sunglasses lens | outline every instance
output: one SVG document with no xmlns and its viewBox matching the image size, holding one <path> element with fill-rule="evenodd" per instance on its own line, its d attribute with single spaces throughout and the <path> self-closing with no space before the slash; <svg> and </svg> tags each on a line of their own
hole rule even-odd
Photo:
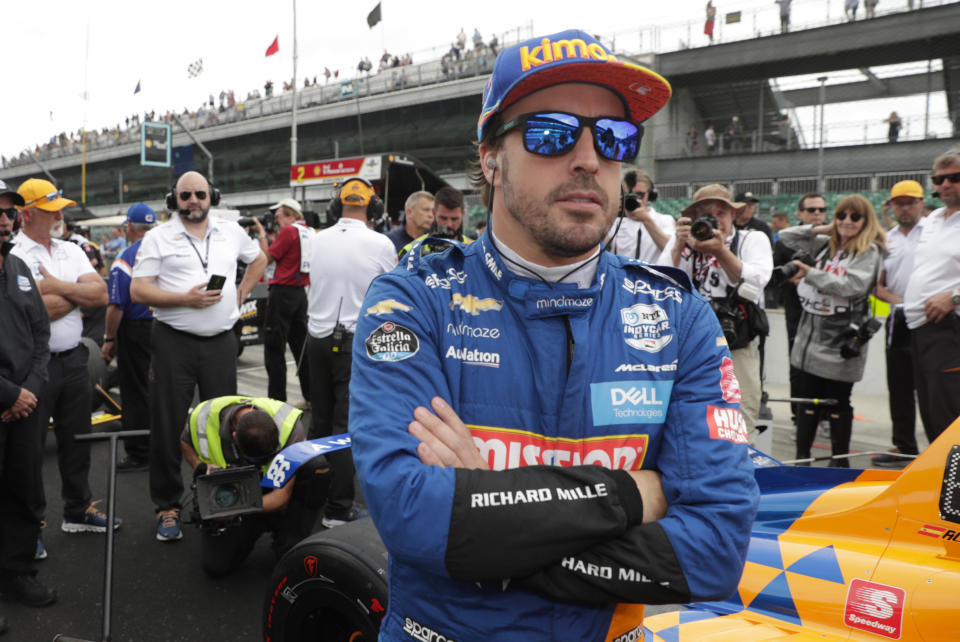
<svg viewBox="0 0 960 642">
<path fill-rule="evenodd" d="M 524 143 L 527 150 L 533 153 L 549 156 L 563 155 L 571 150 L 576 142 L 580 128 L 579 119 L 572 115 L 561 113 L 546 113 L 533 116 L 526 121 L 524 131 Z"/>
<path fill-rule="evenodd" d="M 954 173 L 950 174 L 940 175 L 935 175 L 931 177 L 932 181 L 934 185 L 939 186 L 943 184 L 947 180 L 954 184 L 960 183 L 960 173 Z"/>
<path fill-rule="evenodd" d="M 595 126 L 595 140 L 601 155 L 610 160 L 617 161 L 629 160 L 636 157 L 639 146 L 639 129 L 635 124 L 628 121 L 609 119 L 599 119 Z"/>
<path fill-rule="evenodd" d="M 5 208 L 0 210 L 0 215 L 5 215 L 11 220 L 15 219 L 17 211 L 16 208 Z"/>
<path fill-rule="evenodd" d="M 197 191 L 193 192 L 189 191 L 183 191 L 179 193 L 180 200 L 184 201 L 188 201 L 191 196 L 195 194 L 198 200 L 205 200 L 207 195 L 206 191 Z"/>
<path fill-rule="evenodd" d="M 855 212 L 850 214 L 850 218 L 852 222 L 857 222 L 861 220 L 862 216 L 860 213 Z"/>
</svg>

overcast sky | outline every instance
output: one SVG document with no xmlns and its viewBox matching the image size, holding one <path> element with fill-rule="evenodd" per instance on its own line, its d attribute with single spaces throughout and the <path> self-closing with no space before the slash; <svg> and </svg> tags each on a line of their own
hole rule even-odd
<svg viewBox="0 0 960 642">
<path fill-rule="evenodd" d="M 113 126 L 135 112 L 195 109 L 211 94 L 217 96 L 222 89 L 233 89 L 239 99 L 271 78 L 277 86 L 292 75 L 293 1 L 235 0 L 162 0 L 151 2 L 108 0 L 7 0 L 0 16 L 5 28 L 3 72 L 6 92 L 0 129 L 0 153 L 10 156 L 62 132 Z M 305 75 L 322 77 L 324 67 L 341 70 L 341 75 L 352 76 L 361 55 L 368 55 L 375 64 L 384 48 L 395 54 L 412 53 L 415 63 L 440 56 L 462 27 L 469 39 L 476 26 L 485 38 L 517 29 L 539 35 L 575 27 L 616 39 L 617 49 L 632 52 L 653 41 L 652 27 L 658 28 L 660 48 L 676 48 L 678 41 L 707 44 L 702 31 L 705 0 L 565 2 L 557 0 L 484 0 L 452 3 L 421 0 L 383 0 L 381 24 L 370 30 L 365 21 L 376 0 L 338 3 L 300 0 L 297 6 L 298 86 Z M 718 0 L 718 36 L 738 39 L 757 30 L 771 31 L 779 27 L 777 6 L 773 0 Z M 823 24 L 825 15 L 840 20 L 843 0 L 793 0 L 793 25 Z M 736 9 L 744 12 L 740 24 L 723 24 L 723 15 Z M 188 80 L 187 66 L 202 57 L 203 74 Z M 881 0 L 880 10 L 906 6 L 906 0 Z M 279 34 L 279 53 L 267 58 L 264 51 Z M 143 91 L 133 95 L 139 81 Z"/>
</svg>

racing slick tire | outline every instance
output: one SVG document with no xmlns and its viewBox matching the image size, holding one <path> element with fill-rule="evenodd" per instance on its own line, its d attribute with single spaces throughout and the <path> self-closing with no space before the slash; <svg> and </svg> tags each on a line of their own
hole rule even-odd
<svg viewBox="0 0 960 642">
<path fill-rule="evenodd" d="M 388 592 L 387 552 L 370 518 L 366 518 L 311 535 L 297 544 L 281 558 L 273 572 L 263 608 L 263 632 L 265 642 L 372 642 L 377 639 L 382 619 L 386 611 Z"/>
</svg>

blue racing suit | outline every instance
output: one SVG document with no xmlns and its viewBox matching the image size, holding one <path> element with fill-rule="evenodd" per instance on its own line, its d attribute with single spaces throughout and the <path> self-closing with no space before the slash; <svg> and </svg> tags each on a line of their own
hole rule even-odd
<svg viewBox="0 0 960 642">
<path fill-rule="evenodd" d="M 729 352 L 714 313 L 680 270 L 651 266 L 602 252 L 591 288 L 577 289 L 576 284 L 549 284 L 509 272 L 487 234 L 472 244 L 421 257 L 415 247 L 394 271 L 376 278 L 368 291 L 354 339 L 349 424 L 358 475 L 370 512 L 390 555 L 390 597 L 379 639 L 435 641 L 496 640 L 638 640 L 642 634 L 643 604 L 723 599 L 733 593 L 740 577 L 759 496 L 748 457 L 746 427 L 738 409 L 739 391 Z M 417 439 L 407 432 L 416 406 L 427 406 L 434 395 L 445 399 L 465 422 L 491 471 L 424 466 L 416 455 Z M 664 519 L 642 525 L 642 499 L 628 470 L 659 470 L 669 508 Z"/>
</svg>

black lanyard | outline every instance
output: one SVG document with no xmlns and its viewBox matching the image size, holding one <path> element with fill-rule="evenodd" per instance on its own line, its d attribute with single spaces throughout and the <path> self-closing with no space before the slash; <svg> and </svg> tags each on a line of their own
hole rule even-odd
<svg viewBox="0 0 960 642">
<path fill-rule="evenodd" d="M 212 234 L 212 230 L 208 230 L 206 237 L 205 253 L 202 258 L 199 251 L 194 243 L 191 235 L 187 231 L 185 234 L 192 249 L 193 249 L 201 263 L 205 274 L 207 273 L 207 270 L 209 259 L 210 239 Z"/>
<path fill-rule="evenodd" d="M 637 230 L 636 246 L 634 259 L 639 259 L 641 243 L 642 231 L 642 222 L 641 225 Z"/>
</svg>

